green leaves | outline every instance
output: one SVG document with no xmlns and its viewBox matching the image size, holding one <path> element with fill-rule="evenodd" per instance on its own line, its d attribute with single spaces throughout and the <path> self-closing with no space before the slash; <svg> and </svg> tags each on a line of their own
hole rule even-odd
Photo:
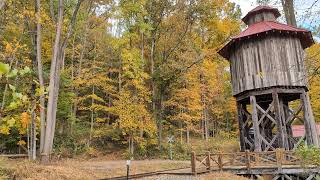
<svg viewBox="0 0 320 180">
<path fill-rule="evenodd" d="M 31 73 L 31 69 L 27 66 L 26 66 L 22 69 L 21 70 L 15 69 L 14 69 L 10 71 L 10 67 L 9 65 L 4 63 L 0 63 L 0 77 L 1 79 L 2 75 L 6 75 L 7 78 L 13 78 L 17 76 L 18 74 L 18 73 L 22 76 L 26 75 L 27 74 Z"/>
<path fill-rule="evenodd" d="M 2 75 L 8 73 L 10 69 L 9 65 L 7 64 L 1 63 L 0 61 L 0 77 L 2 77 Z"/>
<path fill-rule="evenodd" d="M 27 66 L 25 66 L 24 69 L 23 69 L 19 71 L 20 75 L 22 75 L 23 77 L 23 75 L 31 73 L 31 69 Z"/>
<path fill-rule="evenodd" d="M 18 70 L 16 69 L 14 69 L 8 73 L 7 76 L 8 78 L 12 78 L 17 76 L 18 72 Z"/>
</svg>

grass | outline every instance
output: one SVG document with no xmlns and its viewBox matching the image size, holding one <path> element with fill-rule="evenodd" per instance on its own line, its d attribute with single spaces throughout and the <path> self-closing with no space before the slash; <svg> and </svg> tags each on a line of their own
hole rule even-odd
<svg viewBox="0 0 320 180">
<path fill-rule="evenodd" d="M 1 174 L 0 179 L 13 179 L 8 177 L 13 177 L 16 179 L 26 179 L 49 180 L 67 180 L 72 179 L 79 180 L 86 179 L 86 180 L 106 178 L 126 175 L 126 161 L 122 161 L 114 160 L 110 161 L 86 160 L 65 159 L 56 162 L 49 165 L 41 165 L 37 162 L 31 162 L 27 160 L 6 160 L 6 165 L 1 164 L 0 172 Z M 142 161 L 133 161 L 130 168 L 130 174 L 134 174 L 164 170 L 185 167 L 189 165 L 189 161 L 179 161 L 157 160 L 144 160 Z"/>
<path fill-rule="evenodd" d="M 3 179 L 9 179 L 10 177 L 10 172 L 7 165 L 7 159 L 3 158 L 0 157 L 0 180 Z"/>
<path fill-rule="evenodd" d="M 37 162 L 32 162 L 25 160 L 16 160 L 0 159 L 0 179 L 30 179 L 49 180 L 53 179 L 56 180 L 73 179 L 77 180 L 86 179 L 96 179 L 107 178 L 126 175 L 126 162 L 120 154 L 124 152 L 117 151 L 117 153 L 107 153 L 107 155 L 93 158 L 86 157 L 81 159 L 77 158 L 69 159 L 62 159 L 45 166 L 41 165 Z M 237 138 L 220 136 L 206 141 L 199 138 L 192 138 L 190 144 L 180 143 L 176 142 L 173 150 L 174 160 L 136 160 L 132 161 L 130 169 L 130 174 L 134 174 L 179 168 L 190 167 L 190 152 L 193 151 L 200 153 L 207 151 L 214 152 L 233 152 L 238 151 L 239 147 Z M 242 179 L 240 177 L 225 173 L 218 173 L 218 174 L 202 176 L 200 179 L 217 179 L 218 176 L 220 180 L 228 179 Z M 168 149 L 164 147 L 165 156 L 160 159 L 167 158 L 166 153 Z"/>
<path fill-rule="evenodd" d="M 96 159 L 86 160 L 66 159 L 55 162 L 49 165 L 41 165 L 37 162 L 32 162 L 25 160 L 0 160 L 0 166 L 1 173 L 0 179 L 20 179 L 54 180 L 66 180 L 71 179 L 78 180 L 87 179 L 89 180 L 94 179 L 111 178 L 109 177 L 124 176 L 126 173 L 126 161 L 122 160 L 100 160 Z M 149 172 L 172 169 L 186 167 L 190 165 L 190 161 L 181 161 L 159 160 L 133 160 L 130 169 L 130 174 L 135 174 Z M 208 179 L 231 180 L 237 179 L 241 180 L 245 180 L 246 178 L 239 177 L 228 173 L 216 173 L 212 174 L 199 176 L 199 179 L 204 180 Z M 149 177 L 152 179 L 157 177 Z"/>
</svg>

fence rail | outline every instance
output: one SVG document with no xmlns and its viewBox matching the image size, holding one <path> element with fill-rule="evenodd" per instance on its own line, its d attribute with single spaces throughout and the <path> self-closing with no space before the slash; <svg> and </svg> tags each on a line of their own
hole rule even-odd
<svg viewBox="0 0 320 180">
<path fill-rule="evenodd" d="M 0 157 L 9 158 L 24 158 L 28 157 L 28 154 L 0 154 Z"/>
<path fill-rule="evenodd" d="M 208 171 L 215 170 L 221 170 L 233 168 L 241 169 L 245 169 L 249 171 L 253 169 L 274 168 L 280 170 L 286 166 L 301 166 L 301 162 L 299 158 L 295 154 L 293 151 L 286 151 L 283 149 L 276 149 L 275 151 L 259 152 L 249 152 L 249 151 L 233 153 L 212 153 L 208 152 L 204 154 L 197 154 L 194 152 L 191 153 L 191 170 L 193 174 L 197 174 L 197 170 L 201 170 L 200 169 Z"/>
</svg>

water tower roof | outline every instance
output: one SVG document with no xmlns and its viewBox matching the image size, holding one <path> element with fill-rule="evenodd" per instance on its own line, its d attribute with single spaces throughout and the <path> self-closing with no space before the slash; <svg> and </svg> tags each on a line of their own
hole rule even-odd
<svg viewBox="0 0 320 180">
<path fill-rule="evenodd" d="M 238 35 L 233 38 L 233 39 L 237 39 L 248 36 L 258 34 L 264 32 L 275 30 L 282 31 L 301 32 L 307 33 L 310 31 L 292 26 L 287 25 L 272 21 L 264 21 L 257 23 L 253 24 L 250 26 L 245 30 Z"/>
<path fill-rule="evenodd" d="M 248 24 L 248 20 L 253 16 L 262 12 L 272 12 L 276 18 L 280 17 L 281 15 L 278 9 L 276 8 L 275 8 L 268 6 L 259 6 L 257 7 L 252 10 L 248 12 L 246 16 L 242 18 L 242 21 L 246 23 L 247 24 Z"/>
<path fill-rule="evenodd" d="M 300 39 L 302 46 L 304 49 L 311 46 L 314 42 L 312 35 L 310 31 L 292 26 L 291 26 L 274 21 L 263 21 L 249 25 L 247 29 L 242 32 L 238 35 L 232 38 L 218 53 L 225 58 L 228 59 L 231 52 L 235 42 L 239 42 L 243 41 L 247 39 L 259 39 L 260 35 L 279 34 L 287 35 L 296 36 Z M 251 16 L 260 11 L 269 10 L 275 10 L 279 12 L 277 9 L 265 6 L 258 6 L 258 7 L 249 12 L 247 16 L 245 18 L 248 16 Z"/>
</svg>

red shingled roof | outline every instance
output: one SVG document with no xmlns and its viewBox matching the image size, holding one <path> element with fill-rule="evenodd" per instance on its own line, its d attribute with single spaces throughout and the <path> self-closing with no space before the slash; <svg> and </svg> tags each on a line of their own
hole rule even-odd
<svg viewBox="0 0 320 180">
<path fill-rule="evenodd" d="M 232 39 L 237 39 L 239 38 L 248 36 L 256 34 L 273 30 L 285 31 L 300 32 L 305 32 L 305 33 L 310 32 L 304 29 L 298 28 L 291 26 L 287 25 L 272 21 L 264 21 L 257 23 L 253 24 L 246 29 L 237 36 Z"/>
<path fill-rule="evenodd" d="M 278 9 L 277 8 L 273 8 L 269 6 L 259 6 L 250 11 L 248 13 L 245 17 L 241 18 L 243 19 L 241 20 L 247 24 L 247 22 L 251 16 L 255 16 L 254 15 L 259 13 L 262 12 L 270 12 L 274 13 L 275 17 L 277 18 L 281 16 L 281 15 Z"/>
<path fill-rule="evenodd" d="M 301 137 L 305 135 L 305 130 L 304 125 L 293 125 L 292 128 L 293 137 Z M 320 134 L 320 125 L 316 125 L 317 129 L 317 132 L 319 136 Z"/>
<path fill-rule="evenodd" d="M 303 49 L 304 48 L 310 47 L 314 42 L 311 32 L 307 30 L 291 26 L 277 22 L 273 21 L 264 21 L 256 23 L 250 25 L 247 29 L 242 32 L 237 36 L 232 38 L 231 41 L 226 44 L 218 53 L 225 58 L 228 59 L 232 47 L 234 46 L 235 42 L 239 42 L 250 38 L 257 38 L 259 34 L 265 34 L 269 32 L 272 32 L 269 34 L 276 33 L 282 33 L 284 32 L 293 36 L 296 36 L 300 38 Z M 251 16 L 263 11 L 274 11 L 276 17 L 280 16 L 280 14 L 278 10 L 277 9 L 266 6 L 258 6 L 258 7 L 249 12 L 243 19 L 244 19 L 244 21 Z M 278 12 L 279 14 L 276 13 Z"/>
</svg>

